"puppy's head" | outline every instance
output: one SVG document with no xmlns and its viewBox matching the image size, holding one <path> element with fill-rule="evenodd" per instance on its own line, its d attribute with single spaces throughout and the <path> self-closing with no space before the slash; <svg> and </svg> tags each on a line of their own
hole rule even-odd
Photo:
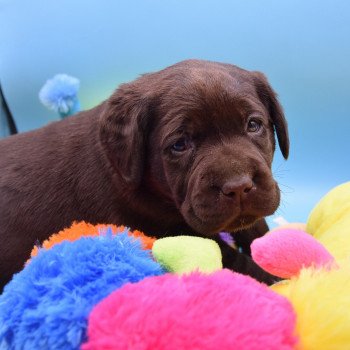
<svg viewBox="0 0 350 350">
<path fill-rule="evenodd" d="M 188 225 L 201 234 L 213 234 L 224 230 L 232 232 L 249 226 L 262 217 L 272 214 L 277 209 L 280 199 L 279 187 L 272 177 L 271 167 L 275 145 L 275 133 L 284 158 L 288 158 L 289 146 L 287 124 L 275 94 L 263 74 L 244 70 L 232 65 L 203 61 L 192 60 L 182 62 L 156 73 L 145 75 L 131 83 L 122 85 L 108 101 L 101 123 L 101 140 L 117 173 L 130 188 L 135 190 L 142 184 L 151 193 L 174 205 Z"/>
</svg>

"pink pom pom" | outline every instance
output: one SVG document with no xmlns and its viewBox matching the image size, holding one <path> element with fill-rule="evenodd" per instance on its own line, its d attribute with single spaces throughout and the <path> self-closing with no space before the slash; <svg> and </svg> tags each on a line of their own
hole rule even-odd
<svg viewBox="0 0 350 350">
<path fill-rule="evenodd" d="M 318 267 L 330 265 L 334 262 L 334 258 L 325 248 L 325 247 L 310 235 L 300 230 L 294 229 L 285 229 L 281 228 L 280 230 L 275 230 L 268 234 L 262 237 L 257 239 L 252 243 L 251 248 L 253 260 L 261 267 L 268 272 L 282 278 L 289 278 L 297 275 L 302 268 L 313 266 Z"/>
<path fill-rule="evenodd" d="M 88 341 L 83 345 L 82 350 L 113 349 L 171 350 L 186 349 L 259 349 L 282 350 L 293 349 L 297 341 L 294 334 L 295 320 L 293 309 L 288 300 L 272 291 L 267 287 L 246 276 L 234 273 L 227 270 L 222 270 L 210 275 L 195 273 L 181 277 L 169 274 L 154 278 L 148 278 L 136 284 L 128 284 L 113 293 L 94 308 L 89 318 L 88 333 Z"/>
</svg>

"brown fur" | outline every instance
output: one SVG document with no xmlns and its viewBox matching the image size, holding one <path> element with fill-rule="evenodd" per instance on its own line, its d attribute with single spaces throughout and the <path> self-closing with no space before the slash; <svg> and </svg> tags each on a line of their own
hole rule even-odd
<svg viewBox="0 0 350 350">
<path fill-rule="evenodd" d="M 274 129 L 283 154 L 287 159 L 289 147 L 287 125 L 281 108 L 265 77 L 260 73 L 246 71 L 232 65 L 195 60 L 182 62 L 158 72 L 145 75 L 130 83 L 121 85 L 109 99 L 93 109 L 37 130 L 9 137 L 0 142 L 0 285 L 4 285 L 14 273 L 21 269 L 34 244 L 47 238 L 50 234 L 70 225 L 73 220 L 85 220 L 92 223 L 106 223 L 123 224 L 157 237 L 181 234 L 198 234 L 214 237 L 217 232 L 224 230 L 237 233 L 237 238 L 241 239 L 243 230 L 257 222 L 260 228 L 250 237 L 246 229 L 247 242 L 264 233 L 266 226 L 261 220 L 264 216 L 272 214 L 279 205 L 279 189 L 271 174 L 271 165 L 275 146 Z M 237 264 L 238 254 L 231 251 L 231 260 L 224 254 L 225 265 L 263 280 L 269 279 L 245 257 L 244 264 Z M 252 115 L 263 124 L 259 132 L 247 132 L 247 122 Z M 173 144 L 185 144 L 185 150 L 175 150 Z M 245 249 L 249 254 L 249 243 Z"/>
</svg>

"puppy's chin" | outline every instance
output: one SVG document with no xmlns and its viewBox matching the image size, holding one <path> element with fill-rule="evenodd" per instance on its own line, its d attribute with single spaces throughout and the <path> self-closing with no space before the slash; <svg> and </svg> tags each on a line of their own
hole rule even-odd
<svg viewBox="0 0 350 350">
<path fill-rule="evenodd" d="M 261 216 L 249 215 L 245 215 L 239 214 L 239 215 L 224 219 L 217 216 L 214 218 L 199 218 L 192 209 L 182 214 L 184 217 L 188 225 L 201 235 L 208 236 L 212 236 L 217 234 L 220 232 L 229 232 L 233 233 L 242 230 L 247 229 L 254 225 L 255 222 L 262 218 Z"/>
<path fill-rule="evenodd" d="M 189 226 L 201 235 L 212 236 L 221 232 L 228 232 L 232 233 L 251 228 L 256 222 L 264 217 L 272 215 L 277 209 L 279 205 L 279 194 L 269 200 L 269 206 L 257 205 L 246 208 L 237 208 L 233 211 L 227 210 L 223 210 L 219 207 L 205 212 L 197 210 L 195 208 L 190 201 L 184 201 L 180 209 L 182 215 Z"/>
</svg>

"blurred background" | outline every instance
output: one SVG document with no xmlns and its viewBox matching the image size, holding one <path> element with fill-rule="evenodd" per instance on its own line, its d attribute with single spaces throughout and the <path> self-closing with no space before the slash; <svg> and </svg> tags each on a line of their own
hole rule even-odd
<svg viewBox="0 0 350 350">
<path fill-rule="evenodd" d="M 305 221 L 314 205 L 331 188 L 350 179 L 349 133 L 350 135 L 350 2 L 346 0 L 264 0 L 130 0 L 126 1 L 98 0 L 81 1 L 0 0 L 0 82 L 2 90 L 0 97 L 0 137 L 10 133 L 14 127 L 9 120 L 11 116 L 18 131 L 22 132 L 37 128 L 59 118 L 57 113 L 51 112 L 40 103 L 38 94 L 45 81 L 58 73 L 65 73 L 80 79 L 79 99 L 83 109 L 89 109 L 108 97 L 120 83 L 132 80 L 143 73 L 155 71 L 187 58 L 199 58 L 236 64 L 248 70 L 259 70 L 265 73 L 279 96 L 289 122 L 291 141 L 290 159 L 285 162 L 277 149 L 274 165 L 274 172 L 283 193 L 282 204 L 276 215 L 291 221 Z"/>
</svg>

